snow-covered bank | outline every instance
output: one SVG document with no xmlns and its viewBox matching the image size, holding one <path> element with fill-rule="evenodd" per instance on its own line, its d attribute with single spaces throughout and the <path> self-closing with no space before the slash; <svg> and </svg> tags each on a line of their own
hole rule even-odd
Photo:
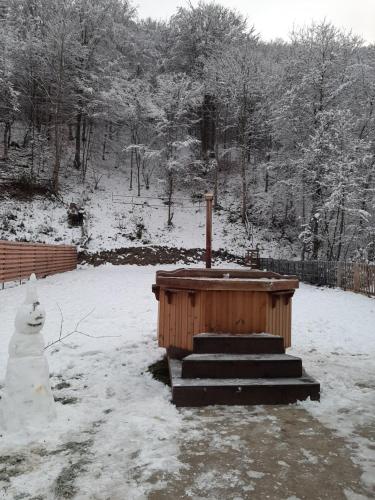
<svg viewBox="0 0 375 500">
<path fill-rule="evenodd" d="M 39 296 L 48 313 L 43 335 L 48 343 L 58 337 L 61 320 L 59 306 L 63 314 L 63 332 L 72 332 L 80 319 L 89 314 L 79 326 L 79 330 L 91 337 L 75 333 L 63 343 L 58 343 L 47 351 L 52 377 L 51 382 L 58 405 L 59 416 L 56 424 L 37 436 L 9 436 L 2 433 L 0 440 L 1 456 L 10 456 L 18 458 L 7 470 L 9 481 L 0 478 L 4 498 L 13 498 L 25 492 L 50 498 L 68 491 L 77 499 L 107 499 L 110 490 L 111 498 L 146 499 L 149 491 L 161 486 L 151 480 L 155 471 L 175 472 L 181 467 L 177 435 L 186 431 L 183 414 L 169 403 L 169 389 L 153 379 L 146 368 L 162 356 L 163 351 L 156 346 L 156 325 L 157 303 L 150 290 L 157 267 L 108 266 L 81 269 L 39 281 Z M 374 425 L 373 362 L 375 351 L 375 300 L 339 290 L 323 289 L 302 285 L 294 297 L 293 353 L 302 356 L 306 369 L 320 381 L 322 386 L 322 403 L 305 402 L 304 406 L 323 423 L 347 439 L 353 458 L 363 467 L 365 483 L 370 486 L 375 457 L 369 438 Z M 8 342 L 13 330 L 14 311 L 24 297 L 24 286 L 0 290 L 0 384 L 4 377 Z"/>
<path fill-rule="evenodd" d="M 0 217 L 0 239 L 54 243 L 74 244 L 79 246 L 82 241 L 81 227 L 68 227 L 67 208 L 71 202 L 82 205 L 87 212 L 89 241 L 85 249 L 90 253 L 134 246 L 156 245 L 186 248 L 199 248 L 205 245 L 205 203 L 194 203 L 185 192 L 176 192 L 174 198 L 179 201 L 173 209 L 173 226 L 167 227 L 167 207 L 159 197 L 163 197 L 163 188 L 143 190 L 138 198 L 135 192 L 128 189 L 128 172 L 120 168 L 112 172 L 103 164 L 97 170 L 101 177 L 100 187 L 94 190 L 91 175 L 83 185 L 75 170 L 69 171 L 70 180 L 63 180 L 59 199 L 53 199 L 37 196 L 24 200 L 5 195 L 1 198 Z M 229 194 L 223 194 L 220 202 L 225 209 L 214 212 L 213 223 L 213 238 L 215 250 L 220 248 L 242 256 L 247 249 L 259 243 L 264 255 L 279 258 L 297 257 L 298 242 L 293 246 L 287 238 L 280 243 L 280 236 L 265 228 L 252 227 L 253 241 L 249 240 L 240 218 L 236 193 L 229 188 Z"/>
</svg>

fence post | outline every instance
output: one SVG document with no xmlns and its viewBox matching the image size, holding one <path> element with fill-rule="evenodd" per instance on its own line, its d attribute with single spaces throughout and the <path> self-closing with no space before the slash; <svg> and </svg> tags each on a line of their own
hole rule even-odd
<svg viewBox="0 0 375 500">
<path fill-rule="evenodd" d="M 337 264 L 336 277 L 336 286 L 340 288 L 342 287 L 343 268 L 343 267 L 341 262 L 338 262 Z"/>
<path fill-rule="evenodd" d="M 354 264 L 353 267 L 353 287 L 354 291 L 359 292 L 360 290 L 360 271 L 359 266 L 358 264 Z"/>
</svg>

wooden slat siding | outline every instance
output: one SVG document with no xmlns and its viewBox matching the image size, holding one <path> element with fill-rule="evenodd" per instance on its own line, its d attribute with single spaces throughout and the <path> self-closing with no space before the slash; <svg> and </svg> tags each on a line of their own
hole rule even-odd
<svg viewBox="0 0 375 500">
<path fill-rule="evenodd" d="M 235 297 L 231 294 L 227 294 L 226 298 L 228 305 L 228 314 L 227 319 L 228 325 L 234 325 L 236 320 L 235 315 Z M 231 333 L 229 329 L 227 333 Z"/>
<path fill-rule="evenodd" d="M 212 331 L 215 332 L 219 328 L 222 323 L 223 318 L 222 318 L 220 313 L 221 307 L 221 301 L 225 299 L 225 293 L 221 295 L 221 292 L 215 292 L 211 295 L 213 299 L 211 305 L 211 319 Z"/>
<path fill-rule="evenodd" d="M 160 296 L 160 314 L 164 317 L 159 317 L 160 322 L 158 331 L 159 345 L 163 347 L 178 347 L 182 349 L 192 350 L 193 334 L 205 332 L 257 333 L 267 332 L 283 336 L 285 347 L 289 347 L 291 343 L 291 315 L 290 311 L 291 301 L 286 306 L 283 296 L 276 298 L 276 306 L 272 309 L 272 297 L 267 293 L 257 292 L 211 291 L 205 292 L 201 291 L 196 294 L 194 307 L 187 291 L 172 294 L 170 304 L 168 303 L 166 294 L 161 289 Z"/>
<path fill-rule="evenodd" d="M 190 303 L 187 303 L 187 309 L 186 313 L 187 319 L 187 337 L 186 341 L 185 346 L 189 346 L 190 339 L 192 339 L 194 332 L 194 316 L 198 303 L 197 297 L 198 293 L 195 293 L 194 297 L 194 301 L 193 303 L 190 299 Z M 190 349 L 187 347 L 185 347 L 185 349 Z"/>
<path fill-rule="evenodd" d="M 179 344 L 184 343 L 186 343 L 187 337 L 188 326 L 187 325 L 187 316 L 188 302 L 190 302 L 190 299 L 188 293 L 183 293 L 185 294 L 179 294 L 180 296 L 180 327 L 178 333 L 177 339 Z"/>
<path fill-rule="evenodd" d="M 180 294 L 173 294 L 172 297 L 172 301 L 174 306 L 175 316 L 175 320 L 174 341 L 174 345 L 181 345 L 179 341 L 179 337 L 181 334 L 181 316 L 182 316 L 181 312 L 182 300 L 185 298 Z M 184 296 L 186 295 L 185 293 Z"/>
<path fill-rule="evenodd" d="M 236 333 L 237 324 L 236 323 L 238 320 L 238 311 L 236 297 L 233 293 L 227 293 L 226 295 L 226 299 L 230 305 L 230 315 L 225 326 L 226 330 L 230 333 Z"/>
<path fill-rule="evenodd" d="M 269 333 L 271 333 L 272 325 L 272 315 L 270 310 L 271 308 L 271 298 L 269 294 L 267 294 L 267 299 L 266 297 L 267 303 L 266 316 L 266 320 L 265 331 Z"/>
<path fill-rule="evenodd" d="M 34 272 L 38 278 L 58 273 L 76 269 L 77 265 L 77 250 L 75 246 L 65 245 L 56 245 L 16 242 L 11 242 L 0 240 L 0 283 L 28 278 Z"/>
<path fill-rule="evenodd" d="M 252 318 L 254 327 L 254 331 L 259 332 L 259 329 L 261 325 L 261 317 L 260 319 L 261 313 L 261 301 L 255 301 L 253 297 L 252 298 L 250 294 L 244 294 L 244 299 L 246 307 L 246 310 L 247 316 Z"/>
<path fill-rule="evenodd" d="M 249 323 L 250 321 L 253 326 L 252 329 L 255 329 L 256 317 L 251 315 L 251 312 L 247 309 L 246 304 L 247 300 L 247 292 L 240 292 L 239 303 L 238 302 L 239 310 L 239 317 L 240 321 L 239 326 L 239 331 L 244 332 L 244 331 Z M 255 298 L 257 298 L 257 295 L 255 295 Z"/>
<path fill-rule="evenodd" d="M 211 308 L 212 300 L 211 302 L 212 294 L 212 293 L 208 294 L 207 290 L 204 293 L 204 298 L 202 304 L 201 303 L 202 320 L 203 326 L 204 324 L 203 330 L 207 332 L 211 332 L 213 331 L 212 324 L 211 312 Z"/>
<path fill-rule="evenodd" d="M 164 307 L 164 301 L 165 299 L 164 292 L 160 291 L 158 305 L 158 319 L 159 317 L 157 329 L 158 343 L 159 346 L 163 346 L 165 343 L 165 337 L 166 329 L 165 327 L 166 315 Z"/>
<path fill-rule="evenodd" d="M 260 333 L 260 330 L 265 327 L 264 320 L 261 313 L 262 308 L 261 308 L 263 296 L 268 294 L 261 294 L 253 292 L 253 297 L 247 296 L 248 301 L 251 301 L 249 305 L 248 312 L 247 321 L 251 320 L 252 327 L 255 333 Z M 245 296 L 246 298 L 246 293 Z"/>
<path fill-rule="evenodd" d="M 170 337 L 170 317 L 171 313 L 170 308 L 167 301 L 167 297 L 163 290 L 160 292 L 163 297 L 164 307 L 164 317 L 165 321 L 164 328 L 164 343 L 167 345 L 172 345 Z"/>
<path fill-rule="evenodd" d="M 261 258 L 261 268 L 285 274 L 291 274 L 297 276 L 301 281 L 320 286 L 338 287 L 346 290 L 373 296 L 375 296 L 375 264 L 343 262 L 321 261 L 291 261 Z"/>
<path fill-rule="evenodd" d="M 203 300 L 202 297 L 203 292 L 196 292 L 196 296 L 195 305 L 193 308 L 193 331 L 192 335 L 199 333 L 202 317 L 202 304 Z"/>
<path fill-rule="evenodd" d="M 168 309 L 169 311 L 169 339 L 172 346 L 177 346 L 176 341 L 175 343 L 176 323 L 176 303 L 173 296 L 169 299 Z"/>
<path fill-rule="evenodd" d="M 288 312 L 288 320 L 287 318 L 288 326 L 288 341 L 287 339 L 288 346 L 291 346 L 292 344 L 291 334 L 292 330 L 292 315 L 293 301 L 291 300 L 289 305 Z"/>
<path fill-rule="evenodd" d="M 286 318 L 284 313 L 283 315 L 282 305 L 284 310 L 288 306 L 285 306 L 283 297 L 276 299 L 276 305 L 275 309 L 276 317 L 276 323 L 278 326 L 280 333 L 280 335 L 284 337 L 284 344 L 286 341 L 284 333 L 284 329 Z"/>
<path fill-rule="evenodd" d="M 262 297 L 262 301 L 260 310 L 260 314 L 258 320 L 258 328 L 260 333 L 266 333 L 266 328 L 264 328 L 264 332 L 262 332 L 262 328 L 267 324 L 267 314 L 268 306 L 269 294 L 264 294 Z"/>
<path fill-rule="evenodd" d="M 165 331 L 164 329 L 165 335 L 165 341 L 168 345 L 172 345 L 170 334 L 170 331 L 171 311 L 168 303 L 166 294 L 162 291 L 164 299 L 165 320 Z"/>
<path fill-rule="evenodd" d="M 272 298 L 270 295 L 268 298 L 268 303 L 266 321 L 266 325 L 264 331 L 276 335 L 281 335 L 284 339 L 284 345 L 286 348 L 291 346 L 291 308 L 292 300 L 289 300 L 289 304 L 285 304 L 284 297 L 278 297 L 276 300 L 275 305 L 276 306 L 272 307 Z"/>
<path fill-rule="evenodd" d="M 178 293 L 179 294 L 174 294 L 172 300 L 176 300 L 176 305 L 175 309 L 176 313 L 175 325 L 176 323 L 175 336 L 175 345 L 181 345 L 180 342 L 180 337 L 182 341 L 184 338 L 182 330 L 181 332 L 182 324 L 182 316 L 183 302 L 188 299 L 187 298 L 187 294 L 186 293 L 182 294 Z M 185 336 L 186 338 L 186 334 L 185 332 Z"/>
<path fill-rule="evenodd" d="M 219 275 L 221 288 L 216 284 L 205 289 L 202 285 L 206 277 L 202 271 L 198 271 L 202 276 L 197 275 L 200 279 L 195 281 L 196 287 L 187 286 L 192 280 L 184 280 L 186 270 L 179 270 L 171 273 L 158 271 L 156 284 L 159 288 L 159 298 L 160 302 L 158 338 L 160 346 L 192 350 L 193 344 L 193 335 L 204 332 L 227 333 L 235 333 L 239 334 L 268 332 L 282 335 L 286 346 L 290 346 L 290 312 L 289 307 L 286 303 L 284 294 L 278 295 L 277 290 L 281 288 L 281 292 L 293 291 L 298 285 L 298 280 L 292 276 L 288 278 L 281 276 L 276 277 L 278 286 L 271 291 L 263 286 L 254 286 L 253 279 L 257 276 L 253 276 L 246 282 L 250 288 L 246 290 L 244 286 L 236 286 L 222 278 L 222 270 Z M 188 293 L 194 290 L 194 302 Z M 272 307 L 272 296 L 273 291 L 275 301 L 275 307 Z M 247 276 L 246 271 L 242 271 L 243 277 Z M 168 304 L 168 293 L 170 300 Z"/>
<path fill-rule="evenodd" d="M 271 302 L 272 304 L 272 300 L 271 296 L 268 296 L 268 301 L 267 318 L 268 322 L 266 325 L 266 332 L 270 333 L 274 331 L 275 329 L 275 324 L 274 315 L 272 311 L 272 307 Z"/>
<path fill-rule="evenodd" d="M 223 301 L 227 300 L 227 293 L 224 291 L 216 291 L 211 294 L 212 299 L 211 310 L 211 316 L 212 332 L 219 331 L 223 331 L 224 328 L 226 328 L 225 323 L 227 319 L 222 316 L 221 311 L 222 307 L 221 306 Z"/>
<path fill-rule="evenodd" d="M 226 325 L 229 324 L 229 298 L 228 294 L 225 293 L 225 295 L 223 295 L 223 299 L 221 302 L 221 313 L 222 323 Z"/>
<path fill-rule="evenodd" d="M 187 336 L 187 311 L 188 303 L 190 299 L 187 292 L 183 294 L 179 294 L 180 296 L 180 319 L 179 323 L 180 325 L 179 330 L 177 334 L 178 343 L 181 344 L 181 342 L 186 342 Z"/>
</svg>

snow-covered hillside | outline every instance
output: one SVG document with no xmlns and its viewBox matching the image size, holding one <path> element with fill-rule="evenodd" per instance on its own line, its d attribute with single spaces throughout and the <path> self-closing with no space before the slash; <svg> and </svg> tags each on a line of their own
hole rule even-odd
<svg viewBox="0 0 375 500">
<path fill-rule="evenodd" d="M 324 289 L 303 285 L 294 298 L 292 349 L 288 352 L 301 356 L 308 372 L 321 382 L 321 402 L 307 402 L 278 409 L 270 407 L 191 409 L 177 410 L 170 402 L 169 388 L 151 377 L 146 368 L 164 355 L 156 341 L 157 302 L 150 290 L 157 267 L 117 266 L 106 265 L 98 268 L 87 268 L 39 280 L 39 297 L 47 312 L 44 334 L 47 343 L 59 338 L 62 310 L 64 334 L 74 330 L 77 322 L 86 316 L 79 326 L 80 334 L 76 333 L 47 350 L 54 396 L 57 401 L 58 420 L 41 434 L 11 435 L 2 434 L 0 438 L 1 489 L 0 498 L 59 498 L 128 500 L 186 498 L 266 498 L 260 492 L 268 485 L 271 489 L 270 498 L 373 498 L 375 457 L 372 440 L 374 425 L 373 373 L 375 300 L 345 291 Z M 25 286 L 18 286 L 0 291 L 0 384 L 4 377 L 8 342 L 12 333 L 15 309 L 24 298 Z M 181 496 L 172 496 L 179 484 L 182 490 Z M 309 484 L 315 496 L 305 495 Z M 302 473 L 305 481 L 295 481 Z M 247 442 L 255 431 L 252 443 Z"/>
<path fill-rule="evenodd" d="M 88 252 L 143 245 L 163 245 L 186 248 L 202 248 L 205 244 L 205 203 L 194 203 L 187 193 L 177 191 L 174 197 L 176 205 L 173 209 L 173 227 L 167 227 L 167 207 L 162 201 L 164 185 L 159 183 L 159 189 L 141 190 L 141 197 L 137 197 L 136 189 L 129 191 L 127 173 L 120 168 L 113 170 L 104 164 L 95 170 L 95 179 L 92 172 L 89 172 L 88 179 L 84 185 L 75 171 L 71 170 L 66 174 L 58 200 L 39 195 L 23 200 L 3 190 L 0 209 L 0 239 L 53 243 L 63 243 L 80 245 L 87 238 L 82 238 L 81 228 L 72 228 L 68 226 L 67 209 L 70 203 L 82 204 L 88 215 L 88 234 L 91 238 L 85 247 Z M 249 248 L 259 243 L 263 256 L 286 257 L 293 257 L 297 255 L 295 247 L 286 240 L 280 241 L 279 235 L 271 233 L 265 229 L 252 227 L 250 239 L 239 219 L 239 207 L 236 193 L 229 187 L 222 196 L 223 209 L 215 212 L 213 220 L 213 248 L 226 250 L 241 255 Z M 100 178 L 98 186 L 95 190 L 95 180 Z"/>
</svg>

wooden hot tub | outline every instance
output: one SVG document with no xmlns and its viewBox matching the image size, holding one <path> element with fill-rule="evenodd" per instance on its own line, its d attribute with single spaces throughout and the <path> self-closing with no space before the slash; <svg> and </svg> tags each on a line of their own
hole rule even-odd
<svg viewBox="0 0 375 500">
<path fill-rule="evenodd" d="M 268 333 L 283 336 L 285 348 L 291 346 L 291 299 L 298 284 L 298 279 L 293 276 L 283 276 L 273 272 L 231 269 L 181 269 L 173 271 L 157 271 L 156 282 L 153 286 L 153 290 L 159 303 L 158 322 L 158 337 L 159 345 L 173 351 L 192 351 L 193 335 L 200 333 Z"/>
</svg>

